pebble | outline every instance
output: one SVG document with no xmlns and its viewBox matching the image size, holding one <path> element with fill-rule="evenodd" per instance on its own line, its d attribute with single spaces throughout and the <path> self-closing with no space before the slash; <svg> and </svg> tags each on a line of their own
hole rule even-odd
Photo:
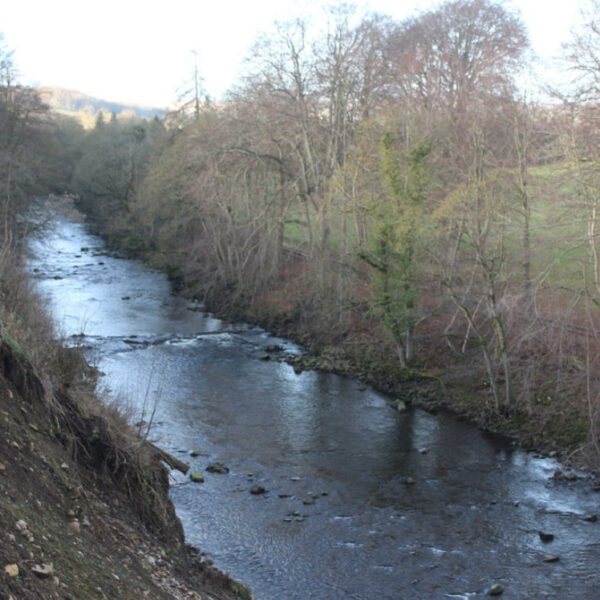
<svg viewBox="0 0 600 600">
<path fill-rule="evenodd" d="M 205 482 L 204 481 L 204 477 L 202 473 L 198 472 L 192 472 L 189 477 L 192 482 L 201 483 Z"/>
<path fill-rule="evenodd" d="M 547 555 L 543 557 L 543 561 L 548 563 L 552 563 L 557 562 L 560 560 L 558 556 L 554 555 Z"/>
<path fill-rule="evenodd" d="M 490 596 L 498 596 L 502 594 L 504 590 L 503 586 L 499 584 L 494 584 L 490 587 L 489 592 L 488 592 Z"/>
<path fill-rule="evenodd" d="M 68 526 L 70 530 L 76 533 L 80 533 L 81 529 L 81 525 L 79 521 L 78 520 L 74 520 L 70 522 Z"/>
<path fill-rule="evenodd" d="M 250 489 L 250 494 L 256 495 L 260 495 L 266 493 L 266 489 L 263 486 L 259 485 L 253 485 Z"/>
<path fill-rule="evenodd" d="M 19 574 L 19 570 L 18 565 L 14 564 L 10 564 L 5 566 L 4 571 L 9 577 L 17 577 Z"/>
<path fill-rule="evenodd" d="M 589 522 L 597 522 L 598 518 L 596 514 L 590 514 L 592 515 L 587 515 L 583 517 L 583 520 Z"/>
<path fill-rule="evenodd" d="M 41 578 L 48 578 L 53 575 L 53 571 L 54 572 L 52 563 L 47 564 L 45 563 L 41 565 L 36 564 L 32 569 L 32 572 L 37 576 Z"/>
<path fill-rule="evenodd" d="M 28 527 L 27 523 L 24 520 L 20 520 L 16 522 L 16 529 L 22 532 L 27 531 Z"/>
</svg>

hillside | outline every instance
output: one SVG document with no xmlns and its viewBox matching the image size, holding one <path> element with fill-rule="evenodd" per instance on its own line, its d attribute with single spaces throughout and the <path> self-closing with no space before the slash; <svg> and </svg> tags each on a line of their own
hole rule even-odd
<svg viewBox="0 0 600 600">
<path fill-rule="evenodd" d="M 42 98 L 54 111 L 79 118 L 84 125 L 94 121 L 96 115 L 101 111 L 106 115 L 114 113 L 118 116 L 134 116 L 151 119 L 155 117 L 162 117 L 164 110 L 159 108 L 124 104 L 95 98 L 80 92 L 58 87 L 44 87 L 39 89 Z"/>
</svg>

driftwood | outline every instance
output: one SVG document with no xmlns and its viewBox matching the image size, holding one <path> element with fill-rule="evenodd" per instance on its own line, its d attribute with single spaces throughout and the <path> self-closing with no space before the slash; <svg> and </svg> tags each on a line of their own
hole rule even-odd
<svg viewBox="0 0 600 600">
<path fill-rule="evenodd" d="M 159 457 L 162 460 L 166 463 L 172 468 L 177 470 L 184 474 L 185 474 L 189 471 L 190 467 L 188 464 L 178 459 L 169 453 L 154 445 L 149 442 L 147 442 L 151 448 Z"/>
</svg>

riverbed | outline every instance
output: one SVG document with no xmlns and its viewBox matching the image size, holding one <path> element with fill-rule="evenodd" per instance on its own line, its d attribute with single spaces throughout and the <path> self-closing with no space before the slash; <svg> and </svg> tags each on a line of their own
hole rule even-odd
<svg viewBox="0 0 600 600">
<path fill-rule="evenodd" d="M 431 415 L 418 409 L 400 413 L 391 407 L 391 399 L 355 380 L 315 371 L 297 372 L 281 358 L 302 349 L 249 324 L 224 322 L 203 311 L 202 306 L 173 295 L 166 277 L 140 263 L 115 255 L 81 223 L 57 213 L 43 235 L 32 241 L 28 267 L 51 308 L 57 327 L 67 343 L 84 347 L 88 360 L 103 372 L 100 383 L 109 401 L 118 403 L 142 433 L 204 475 L 205 483 L 195 483 L 174 470 L 170 494 L 184 526 L 186 540 L 211 556 L 217 567 L 251 587 L 257 600 L 386 600 L 484 597 L 495 583 L 501 585 L 506 599 L 547 598 L 566 599 L 599 597 L 600 524 L 592 519 L 599 511 L 600 496 L 583 477 L 570 481 L 552 477 L 561 466 L 554 460 L 528 453 L 446 415 Z M 206 466 L 217 461 L 227 466 L 229 473 L 206 473 Z M 554 540 L 543 542 L 538 532 L 552 533 Z"/>
</svg>

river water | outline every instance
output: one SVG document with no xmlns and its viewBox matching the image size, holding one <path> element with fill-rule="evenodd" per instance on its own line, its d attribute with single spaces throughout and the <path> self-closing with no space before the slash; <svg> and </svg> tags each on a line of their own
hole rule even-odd
<svg viewBox="0 0 600 600">
<path fill-rule="evenodd" d="M 600 523 L 584 520 L 600 511 L 600 497 L 585 480 L 570 482 L 551 479 L 558 463 L 514 448 L 448 416 L 433 416 L 417 409 L 401 414 L 390 408 L 390 399 L 357 381 L 309 370 L 298 374 L 285 362 L 262 360 L 267 345 L 279 344 L 286 353 L 297 353 L 299 348 L 256 327 L 220 321 L 172 293 L 165 277 L 139 263 L 112 255 L 101 239 L 88 233 L 82 224 L 58 215 L 52 228 L 32 243 L 29 267 L 66 340 L 86 346 L 88 358 L 104 373 L 101 383 L 157 443 L 201 472 L 215 460 L 229 466 L 229 474 L 205 474 L 205 483 L 193 483 L 177 472 L 172 473 L 171 495 L 189 541 L 211 556 L 217 567 L 250 586 L 258 600 L 393 600 L 485 597 L 492 583 L 502 584 L 505 599 L 590 599 L 599 597 Z M 554 541 L 542 543 L 538 531 L 553 533 Z M 253 485 L 265 487 L 265 495 L 250 494 Z M 560 557 L 558 562 L 543 562 L 548 555 Z"/>
</svg>

